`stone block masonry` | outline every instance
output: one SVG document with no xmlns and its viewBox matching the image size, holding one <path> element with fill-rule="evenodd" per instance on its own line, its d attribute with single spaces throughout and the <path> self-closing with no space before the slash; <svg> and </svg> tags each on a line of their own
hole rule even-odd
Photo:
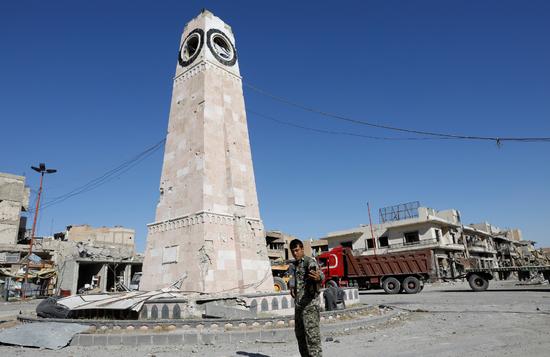
<svg viewBox="0 0 550 357">
<path fill-rule="evenodd" d="M 248 293 L 273 291 L 273 280 L 265 243 L 263 223 L 260 218 L 248 132 L 243 94 L 234 36 L 229 26 L 208 11 L 204 11 L 186 25 L 181 38 L 179 56 L 174 80 L 168 128 L 155 222 L 148 225 L 148 235 L 140 290 L 155 290 L 175 284 L 181 291 L 208 293 Z"/>
</svg>

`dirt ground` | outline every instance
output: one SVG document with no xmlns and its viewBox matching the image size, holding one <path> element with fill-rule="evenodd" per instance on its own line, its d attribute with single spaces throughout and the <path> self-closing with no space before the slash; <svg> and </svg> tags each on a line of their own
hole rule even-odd
<svg viewBox="0 0 550 357">
<path fill-rule="evenodd" d="M 515 282 L 492 282 L 490 290 L 482 293 L 471 292 L 465 283 L 449 283 L 427 286 L 421 293 L 414 295 L 387 295 L 377 291 L 362 292 L 361 297 L 363 302 L 375 305 L 388 305 L 402 312 L 395 317 L 382 323 L 372 325 L 366 324 L 359 329 L 342 331 L 323 335 L 323 348 L 325 356 L 484 356 L 550 356 L 550 289 L 549 285 L 527 286 L 517 286 Z M 232 345 L 147 346 L 133 347 L 108 346 L 100 347 L 68 347 L 58 351 L 41 350 L 16 347 L 0 346 L 0 356 L 91 356 L 96 357 L 119 356 L 210 356 L 214 357 L 241 356 L 258 357 L 299 356 L 295 340 L 284 343 L 244 342 Z"/>
</svg>

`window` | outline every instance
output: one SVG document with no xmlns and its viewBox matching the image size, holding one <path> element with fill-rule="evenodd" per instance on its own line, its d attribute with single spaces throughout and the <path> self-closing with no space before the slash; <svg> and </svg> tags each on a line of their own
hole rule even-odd
<svg viewBox="0 0 550 357">
<path fill-rule="evenodd" d="M 349 241 L 345 241 L 347 242 L 341 242 L 341 246 L 344 247 L 354 248 L 353 247 L 353 242 Z"/>
<path fill-rule="evenodd" d="M 435 233 L 436 239 L 439 243 L 440 240 L 440 231 L 439 229 L 435 229 Z"/>
<path fill-rule="evenodd" d="M 178 263 L 178 251 L 179 245 L 174 245 L 176 246 L 170 246 L 164 247 L 163 252 L 162 260 L 162 264 Z"/>
<path fill-rule="evenodd" d="M 367 249 L 373 249 L 374 247 L 374 240 L 371 238 L 367 239 L 365 239 L 365 244 Z"/>
<path fill-rule="evenodd" d="M 410 232 L 404 233 L 405 243 L 406 244 L 417 244 L 419 241 L 419 235 L 418 231 L 414 231 L 416 232 Z"/>
<path fill-rule="evenodd" d="M 379 246 L 382 247 L 388 247 L 389 243 L 388 245 L 388 237 L 386 236 L 382 236 L 380 237 L 379 238 Z"/>
</svg>

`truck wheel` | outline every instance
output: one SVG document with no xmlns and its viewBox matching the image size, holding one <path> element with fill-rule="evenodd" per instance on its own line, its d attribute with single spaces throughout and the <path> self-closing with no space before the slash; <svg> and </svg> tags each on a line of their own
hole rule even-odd
<svg viewBox="0 0 550 357">
<path fill-rule="evenodd" d="M 413 276 L 409 276 L 404 279 L 403 284 L 403 290 L 408 294 L 414 294 L 418 293 L 421 289 L 421 283 L 419 279 Z"/>
<path fill-rule="evenodd" d="M 401 289 L 401 284 L 398 279 L 397 279 L 393 277 L 390 277 L 385 279 L 382 285 L 382 287 L 386 293 L 391 294 L 398 294 Z"/>
<path fill-rule="evenodd" d="M 470 286 L 473 291 L 483 291 L 487 290 L 489 283 L 485 278 L 479 275 L 475 274 L 471 274 L 468 280 Z"/>
<path fill-rule="evenodd" d="M 277 277 L 273 277 L 274 285 L 274 290 L 275 292 L 286 291 L 288 288 L 286 283 L 283 278 Z"/>
</svg>

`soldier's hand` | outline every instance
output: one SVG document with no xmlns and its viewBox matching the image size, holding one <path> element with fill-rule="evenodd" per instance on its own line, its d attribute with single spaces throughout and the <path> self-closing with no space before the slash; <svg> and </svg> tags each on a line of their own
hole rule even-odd
<svg viewBox="0 0 550 357">
<path fill-rule="evenodd" d="M 312 280 L 317 282 L 321 280 L 320 276 L 320 272 L 317 270 L 310 270 L 308 274 L 308 277 Z"/>
</svg>

